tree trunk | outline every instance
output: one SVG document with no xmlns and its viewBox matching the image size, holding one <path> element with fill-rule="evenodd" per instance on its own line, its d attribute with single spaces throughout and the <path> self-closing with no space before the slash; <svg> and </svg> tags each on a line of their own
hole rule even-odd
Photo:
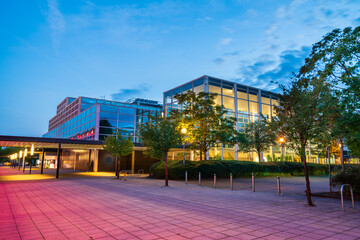
<svg viewBox="0 0 360 240">
<path fill-rule="evenodd" d="M 343 140 L 344 139 L 340 138 L 340 146 L 341 144 L 340 151 L 340 157 L 342 169 L 341 172 L 344 173 L 345 169 L 344 165 L 344 161 L 343 148 Z"/>
<path fill-rule="evenodd" d="M 262 159 L 261 158 L 261 152 L 257 151 L 257 155 L 258 155 L 259 162 L 262 162 L 264 160 Z"/>
<path fill-rule="evenodd" d="M 165 152 L 164 155 L 165 169 L 165 186 L 168 186 L 168 171 L 167 158 L 168 152 Z"/>
<path fill-rule="evenodd" d="M 304 169 L 306 184 L 306 195 L 309 207 L 310 206 L 314 206 L 311 199 L 311 191 L 309 177 L 307 166 L 305 152 L 305 147 L 301 146 L 301 160 L 302 160 L 304 165 Z"/>
<path fill-rule="evenodd" d="M 202 161 L 202 151 L 200 149 L 200 161 Z"/>
<path fill-rule="evenodd" d="M 120 169 L 121 157 L 119 157 L 118 160 L 118 170 L 117 177 L 119 180 L 120 176 Z"/>
<path fill-rule="evenodd" d="M 119 166 L 118 157 L 115 158 L 116 166 L 115 171 L 115 175 L 119 180 L 119 170 L 118 172 Z"/>
</svg>

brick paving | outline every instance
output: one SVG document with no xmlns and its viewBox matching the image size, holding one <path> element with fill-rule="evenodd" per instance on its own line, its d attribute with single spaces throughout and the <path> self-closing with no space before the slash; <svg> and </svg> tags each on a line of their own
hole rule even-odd
<svg viewBox="0 0 360 240">
<path fill-rule="evenodd" d="M 177 181 L 170 181 L 170 187 L 163 187 L 163 180 L 159 180 L 130 177 L 126 182 L 112 179 L 114 177 L 96 177 L 84 176 L 80 178 L 44 179 L 13 181 L 8 180 L 0 182 L 0 239 L 148 239 L 336 239 L 360 239 L 360 210 L 353 211 L 349 209 L 349 201 L 345 213 L 341 213 L 339 200 L 315 198 L 316 207 L 306 207 L 304 196 L 281 196 L 267 192 L 233 191 L 198 186 Z M 16 170 L 0 166 L 0 176 L 16 174 Z"/>
</svg>

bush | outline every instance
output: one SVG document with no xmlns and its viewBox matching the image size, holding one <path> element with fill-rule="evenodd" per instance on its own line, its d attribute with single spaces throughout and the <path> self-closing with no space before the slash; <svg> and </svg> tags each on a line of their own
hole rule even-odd
<svg viewBox="0 0 360 240">
<path fill-rule="evenodd" d="M 285 162 L 284 164 L 281 162 L 269 162 L 261 163 L 244 161 L 230 160 L 224 160 L 194 161 L 185 161 L 185 165 L 183 165 L 182 161 L 172 160 L 168 160 L 168 169 L 169 179 L 184 179 L 185 171 L 188 171 L 188 177 L 193 179 L 197 178 L 199 172 L 201 172 L 202 178 L 212 178 L 214 173 L 219 178 L 228 178 L 231 172 L 234 177 L 250 177 L 254 171 L 256 176 L 304 176 L 303 164 L 294 162 Z M 309 175 L 324 175 L 328 174 L 328 165 L 315 164 L 307 163 L 308 167 Z M 161 161 L 156 163 L 150 168 L 151 176 L 155 178 L 164 178 L 165 173 L 164 162 Z M 340 170 L 340 166 L 334 165 L 332 167 L 332 172 L 336 173 Z"/>
<path fill-rule="evenodd" d="M 332 178 L 332 184 L 339 187 L 344 184 L 349 184 L 351 185 L 353 189 L 354 195 L 360 195 L 360 169 L 359 167 L 349 166 L 347 165 L 344 173 L 339 173 L 333 177 Z M 348 188 L 346 188 L 346 191 L 348 191 Z"/>
</svg>

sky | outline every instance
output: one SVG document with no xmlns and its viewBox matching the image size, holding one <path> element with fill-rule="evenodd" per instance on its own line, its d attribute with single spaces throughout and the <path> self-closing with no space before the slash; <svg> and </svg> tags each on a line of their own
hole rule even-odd
<svg viewBox="0 0 360 240">
<path fill-rule="evenodd" d="M 191 0 L 187 1 L 83 0 L 0 0 L 0 135 L 41 136 L 47 132 L 49 119 L 56 115 L 56 107 L 64 98 L 84 96 L 122 101 L 135 97 L 161 101 L 163 92 L 201 76 L 208 75 L 272 91 L 278 92 L 279 88 L 274 82 L 285 84 L 289 82 L 293 73 L 297 72 L 310 52 L 313 44 L 321 40 L 324 35 L 336 28 L 355 27 L 360 25 L 360 1 L 340 0 L 272 0 L 211 0 L 203 1 Z"/>
</svg>

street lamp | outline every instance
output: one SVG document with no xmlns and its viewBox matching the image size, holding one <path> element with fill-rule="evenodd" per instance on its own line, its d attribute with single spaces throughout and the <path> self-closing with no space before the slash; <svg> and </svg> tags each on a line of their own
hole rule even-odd
<svg viewBox="0 0 360 240">
<path fill-rule="evenodd" d="M 282 148 L 282 161 L 284 164 L 284 149 L 285 139 L 286 138 L 280 137 L 279 141 L 280 141 Z"/>
<path fill-rule="evenodd" d="M 183 165 L 185 165 L 185 134 L 187 133 L 187 129 L 186 128 L 182 128 L 181 131 L 182 134 L 184 135 L 183 140 Z"/>
</svg>

